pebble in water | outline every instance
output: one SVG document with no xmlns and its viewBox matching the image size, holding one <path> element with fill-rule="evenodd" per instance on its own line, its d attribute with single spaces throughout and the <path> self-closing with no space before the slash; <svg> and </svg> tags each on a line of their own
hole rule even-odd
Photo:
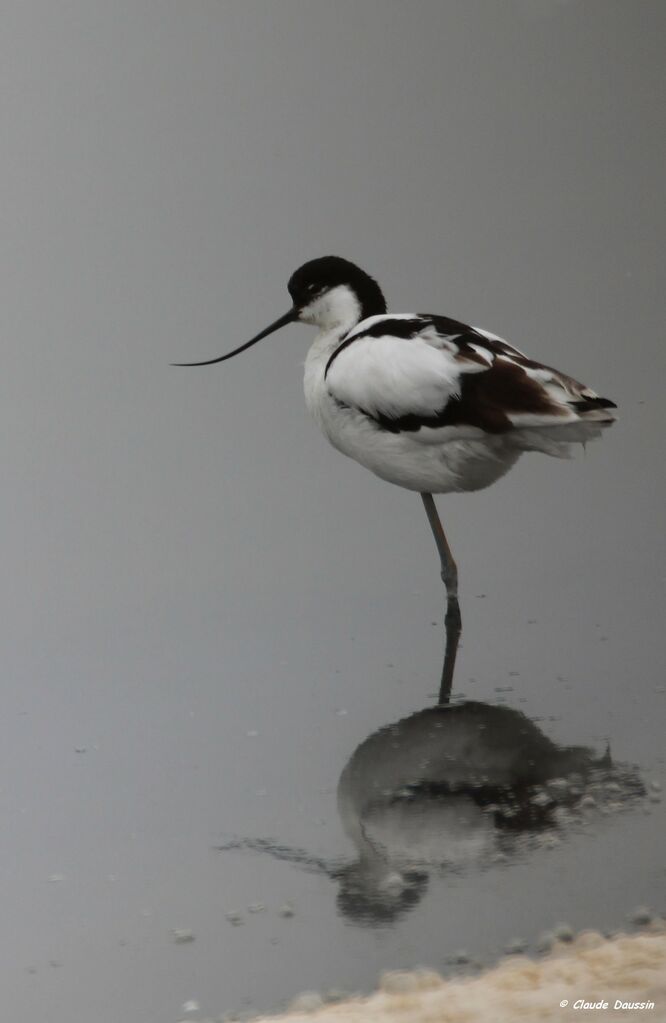
<svg viewBox="0 0 666 1023">
<path fill-rule="evenodd" d="M 233 910 L 235 911 L 230 911 L 225 914 L 225 917 L 228 922 L 235 926 L 238 926 L 244 923 L 243 917 L 241 912 Z"/>
<path fill-rule="evenodd" d="M 193 942 L 195 940 L 195 936 L 192 930 L 181 928 L 172 930 L 173 941 L 177 944 L 184 944 Z"/>
<path fill-rule="evenodd" d="M 324 997 L 324 1001 L 328 1004 L 336 1004 L 349 998 L 350 996 L 349 992 L 342 989 L 332 988 L 325 992 Z"/>
<path fill-rule="evenodd" d="M 631 923 L 636 926 L 644 926 L 652 922 L 653 918 L 653 914 L 649 908 L 645 906 L 639 906 L 633 911 L 629 917 Z"/>
<path fill-rule="evenodd" d="M 546 953 L 550 951 L 553 945 L 555 939 L 552 932 L 543 932 L 539 937 L 536 944 L 536 948 L 539 953 Z"/>
<path fill-rule="evenodd" d="M 247 908 L 248 913 L 253 914 L 262 913 L 265 909 L 265 904 L 261 902 L 255 902 L 248 905 Z"/>
<path fill-rule="evenodd" d="M 523 938 L 513 938 L 504 946 L 504 952 L 509 955 L 514 955 L 521 954 L 525 951 L 527 943 Z"/>
<path fill-rule="evenodd" d="M 557 941 L 564 942 L 572 942 L 574 938 L 574 931 L 567 923 L 558 923 L 553 929 L 553 936 Z"/>
<path fill-rule="evenodd" d="M 295 915 L 295 911 L 292 905 L 287 902 L 280 907 L 278 911 L 278 915 L 283 918 L 290 918 Z"/>
</svg>

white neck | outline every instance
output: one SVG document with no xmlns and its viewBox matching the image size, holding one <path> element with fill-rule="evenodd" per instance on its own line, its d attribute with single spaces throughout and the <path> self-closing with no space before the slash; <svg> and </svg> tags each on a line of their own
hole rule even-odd
<svg viewBox="0 0 666 1023">
<path fill-rule="evenodd" d="M 307 306 L 301 310 L 299 317 L 301 321 L 318 326 L 322 332 L 334 331 L 340 335 L 347 332 L 361 320 L 362 314 L 360 302 L 353 290 L 346 285 L 339 285 L 315 299 Z"/>
</svg>

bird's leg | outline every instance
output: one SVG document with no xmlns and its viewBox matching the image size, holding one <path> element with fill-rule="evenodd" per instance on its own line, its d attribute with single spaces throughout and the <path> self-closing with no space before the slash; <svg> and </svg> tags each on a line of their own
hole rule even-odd
<svg viewBox="0 0 666 1023">
<path fill-rule="evenodd" d="M 441 577 L 445 585 L 447 596 L 447 606 L 445 620 L 445 654 L 439 696 L 439 704 L 445 704 L 449 702 L 459 640 L 462 628 L 460 608 L 458 601 L 458 577 L 457 568 L 442 526 L 432 494 L 423 492 L 421 496 L 440 557 L 441 569 Z"/>
</svg>

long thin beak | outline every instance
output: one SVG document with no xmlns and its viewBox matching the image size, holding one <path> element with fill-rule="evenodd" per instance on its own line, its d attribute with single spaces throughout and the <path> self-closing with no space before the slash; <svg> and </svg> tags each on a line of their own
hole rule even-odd
<svg viewBox="0 0 666 1023">
<path fill-rule="evenodd" d="M 224 361 L 242 352 L 272 333 L 289 323 L 298 319 L 298 310 L 294 307 L 266 328 L 253 338 L 236 349 L 223 356 L 200 362 L 184 363 L 175 363 L 170 365 L 182 367 L 210 365 Z"/>
</svg>

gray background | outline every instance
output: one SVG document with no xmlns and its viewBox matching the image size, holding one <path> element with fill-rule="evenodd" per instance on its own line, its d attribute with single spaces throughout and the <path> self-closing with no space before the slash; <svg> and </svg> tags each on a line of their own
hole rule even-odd
<svg viewBox="0 0 666 1023">
<path fill-rule="evenodd" d="M 439 673 L 441 595 L 434 549 L 418 498 L 382 483 L 328 448 L 302 405 L 301 366 L 310 336 L 307 327 L 287 329 L 226 366 L 173 370 L 170 361 L 211 357 L 244 341 L 287 308 L 286 279 L 300 262 L 330 252 L 355 260 L 380 280 L 393 310 L 442 312 L 485 326 L 618 401 L 622 421 L 572 463 L 528 455 L 493 490 L 439 501 L 461 574 L 464 640 L 458 667 L 458 688 L 490 701 L 500 685 L 559 742 L 612 742 L 615 757 L 639 762 L 649 779 L 663 774 L 663 339 L 664 3 L 641 0 L 413 0 L 149 0 L 4 2 L 0 43 L 2 123 L 2 501 L 0 782 L 3 1014 L 22 1019 L 170 1022 L 193 996 L 211 1013 L 244 1006 L 272 1007 L 301 988 L 320 985 L 370 987 L 382 966 L 433 962 L 461 945 L 492 958 L 504 920 L 530 938 L 565 913 L 574 925 L 614 926 L 637 901 L 660 903 L 664 873 L 655 856 L 662 806 L 579 851 L 576 844 L 512 875 L 438 884 L 400 927 L 358 930 L 336 916 L 332 882 L 258 856 L 223 856 L 210 848 L 224 835 L 272 835 L 323 855 L 350 855 L 335 812 L 335 785 L 348 756 L 368 733 L 428 703 Z M 268 911 L 233 929 L 223 913 L 262 900 Z M 173 927 L 193 927 L 194 945 L 173 945 Z M 274 911 L 287 898 L 297 910 L 289 922 Z"/>
</svg>

